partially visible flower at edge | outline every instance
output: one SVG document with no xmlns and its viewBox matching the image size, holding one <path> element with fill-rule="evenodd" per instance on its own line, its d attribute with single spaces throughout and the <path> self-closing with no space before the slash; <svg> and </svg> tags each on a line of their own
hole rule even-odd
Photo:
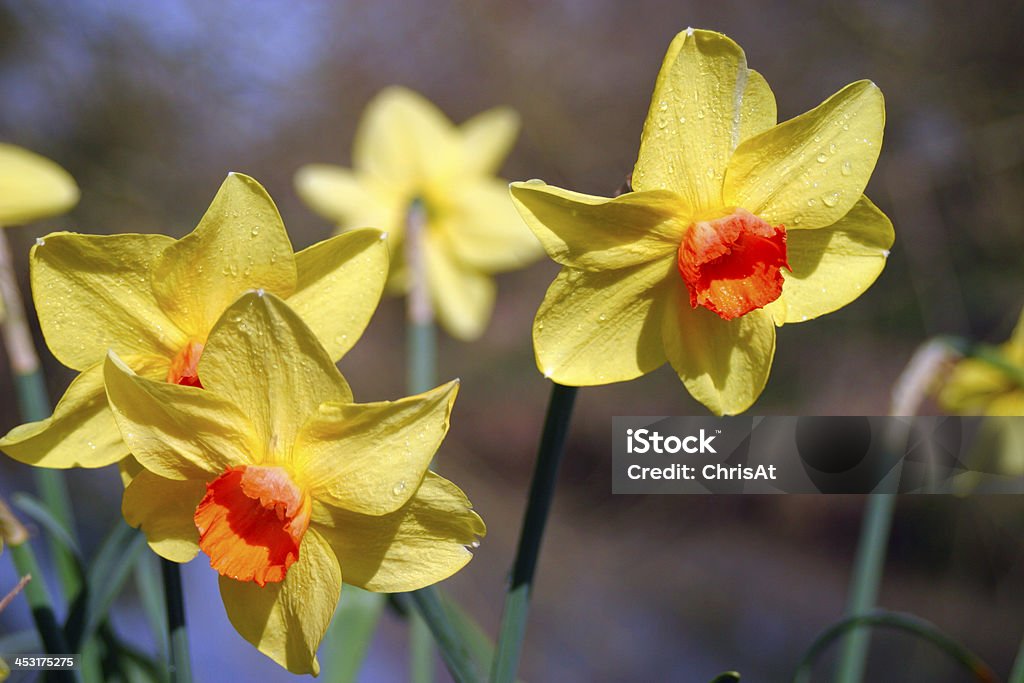
<svg viewBox="0 0 1024 683">
<path fill-rule="evenodd" d="M 496 294 L 492 274 L 522 267 L 538 259 L 544 253 L 534 236 L 521 223 L 508 197 L 506 182 L 493 177 L 514 142 L 519 126 L 516 112 L 500 107 L 479 114 L 457 127 L 427 99 L 403 87 L 390 87 L 379 94 L 368 104 L 357 131 L 353 148 L 353 170 L 322 164 L 308 165 L 298 170 L 295 181 L 300 196 L 316 211 L 343 229 L 372 225 L 387 230 L 393 258 L 388 290 L 405 294 L 409 284 L 403 249 L 407 217 L 412 201 L 419 200 L 425 208 L 426 220 L 424 247 L 429 290 L 439 321 L 451 335 L 467 341 L 481 336 L 490 318 Z"/>
<path fill-rule="evenodd" d="M 61 167 L 53 161 L 20 147 L 0 142 L 0 227 L 17 225 L 66 212 L 78 202 L 79 190 L 72 177 Z"/>
<path fill-rule="evenodd" d="M 340 359 L 361 335 L 377 306 L 387 274 L 387 249 L 379 230 L 359 230 L 328 239 L 295 254 L 274 202 L 258 182 L 242 174 L 230 174 L 193 232 L 179 240 L 159 234 L 86 235 L 58 232 L 37 241 L 30 254 L 32 293 L 43 334 L 50 351 L 63 364 L 79 372 L 48 419 L 16 427 L 0 440 L 0 450 L 26 464 L 53 468 L 100 467 L 124 460 L 129 454 L 109 410 L 103 388 L 103 363 L 109 349 L 143 377 L 177 383 L 197 383 L 196 368 L 211 329 L 224 310 L 244 292 L 260 288 L 286 299 L 316 333 L 334 361 Z"/>
<path fill-rule="evenodd" d="M 285 303 L 268 293 L 249 293 L 232 305 L 212 330 L 199 367 L 203 388 L 153 381 L 136 375 L 112 353 L 105 364 L 107 394 L 123 436 L 142 469 L 135 470 L 122 504 L 126 520 L 143 531 L 155 551 L 171 561 L 188 562 L 202 549 L 220 575 L 221 595 L 229 618 L 240 634 L 268 656 L 294 673 L 319 673 L 315 653 L 337 605 L 343 581 L 372 591 L 399 592 L 414 590 L 447 578 L 465 565 L 486 528 L 463 493 L 454 484 L 427 469 L 446 433 L 459 382 L 393 402 L 354 404 L 349 387 L 313 333 Z"/>
<path fill-rule="evenodd" d="M 70 174 L 53 161 L 18 146 L 0 143 L 0 228 L 16 225 L 67 212 L 79 201 L 79 189 Z M 4 297 L 0 295 L 0 320 L 4 319 L 6 313 Z"/>
<path fill-rule="evenodd" d="M 775 350 L 776 326 L 812 319 L 848 304 L 866 290 L 883 269 L 894 237 L 891 221 L 862 194 L 881 150 L 885 108 L 880 90 L 868 80 L 850 84 L 811 111 L 776 126 L 776 99 L 762 75 L 748 68 L 743 50 L 723 34 L 689 29 L 674 38 L 659 72 L 631 181 L 633 191 L 613 199 L 580 194 L 534 181 L 510 185 L 518 210 L 554 260 L 564 266 L 537 312 L 533 333 L 538 369 L 557 383 L 579 386 L 604 384 L 637 378 L 669 362 L 693 396 L 717 415 L 743 412 L 757 399 L 766 384 Z"/>
<path fill-rule="evenodd" d="M 991 362 L 978 358 L 967 357 L 960 360 L 954 365 L 949 375 L 938 389 L 937 395 L 940 405 L 949 412 L 968 415 L 1012 416 L 1024 414 L 1024 389 L 1019 380 Z M 1008 341 L 993 349 L 1001 360 L 1024 376 L 1024 313 L 1023 311 Z"/>
</svg>

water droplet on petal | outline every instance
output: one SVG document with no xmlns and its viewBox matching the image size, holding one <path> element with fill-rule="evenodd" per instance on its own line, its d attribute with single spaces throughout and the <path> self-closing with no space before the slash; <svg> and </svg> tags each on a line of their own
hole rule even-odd
<svg viewBox="0 0 1024 683">
<path fill-rule="evenodd" d="M 816 158 L 818 163 L 822 163 L 826 162 L 828 158 L 826 154 L 823 153 L 819 153 Z"/>
<path fill-rule="evenodd" d="M 840 192 L 836 191 L 828 194 L 822 197 L 822 200 L 825 205 L 829 207 L 833 207 L 837 205 L 839 201 L 840 197 Z"/>
<path fill-rule="evenodd" d="M 841 164 L 841 174 L 845 176 L 850 175 L 852 171 L 851 162 L 848 160 L 844 160 Z"/>
</svg>

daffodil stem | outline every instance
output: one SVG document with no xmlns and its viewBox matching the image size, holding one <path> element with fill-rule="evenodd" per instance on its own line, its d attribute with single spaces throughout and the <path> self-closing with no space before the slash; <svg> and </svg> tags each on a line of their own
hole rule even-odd
<svg viewBox="0 0 1024 683">
<path fill-rule="evenodd" d="M 188 640 L 185 617 L 184 597 L 179 564 L 160 558 L 163 579 L 170 648 L 170 679 L 172 683 L 190 683 L 192 679 Z"/>
<path fill-rule="evenodd" d="M 409 206 L 406 219 L 405 258 L 410 280 L 407 301 L 407 388 L 410 394 L 417 394 L 429 390 L 436 384 L 437 372 L 437 344 L 434 312 L 430 296 L 426 268 L 426 239 L 427 219 L 426 210 L 421 200 L 415 198 Z M 431 640 L 431 631 L 420 614 L 412 613 L 410 617 L 409 635 L 410 649 L 410 679 L 415 683 L 431 683 L 434 679 L 434 651 Z"/>
<path fill-rule="evenodd" d="M 807 683 L 810 679 L 814 662 L 835 640 L 842 637 L 849 631 L 863 631 L 870 627 L 886 627 L 906 632 L 919 637 L 933 644 L 970 672 L 979 683 L 994 683 L 999 680 L 993 670 L 974 653 L 927 621 L 912 615 L 894 612 L 874 611 L 862 615 L 846 617 L 830 627 L 819 636 L 807 651 L 799 663 L 793 678 L 793 683 Z"/>
<path fill-rule="evenodd" d="M 27 320 L 26 308 L 18 285 L 10 244 L 5 230 L 0 227 L 0 294 L 6 309 L 0 329 L 11 367 L 19 409 L 23 419 L 29 422 L 44 420 L 50 415 L 51 407 L 42 372 Z M 72 538 L 76 536 L 73 526 L 69 492 L 62 472 L 43 468 L 33 468 L 34 479 L 41 498 L 55 519 L 62 524 Z M 49 537 L 48 546 L 57 568 L 65 599 L 71 599 L 82 589 L 73 556 L 55 537 Z"/>
<path fill-rule="evenodd" d="M 1010 674 L 1007 683 L 1024 683 L 1024 640 L 1022 640 Z"/>
<path fill-rule="evenodd" d="M 410 279 L 407 303 L 407 329 L 408 341 L 407 388 L 410 393 L 421 393 L 434 387 L 437 379 L 437 347 L 435 317 L 430 295 L 426 267 L 426 210 L 420 200 L 414 200 L 408 210 L 405 243 L 405 256 Z"/>
<path fill-rule="evenodd" d="M 854 618 L 868 613 L 876 607 L 896 500 L 894 493 L 877 493 L 868 497 L 852 575 L 846 611 L 847 618 Z M 899 417 L 915 415 L 936 376 L 947 363 L 953 351 L 947 342 L 941 339 L 933 339 L 921 345 L 915 352 L 893 387 L 890 415 Z M 860 683 L 864 675 L 870 642 L 870 632 L 859 628 L 846 636 L 841 649 L 836 676 L 837 683 Z M 906 446 L 907 430 L 895 427 L 886 437 L 886 447 L 892 451 L 903 452 Z"/>
<path fill-rule="evenodd" d="M 449 671 L 456 683 L 476 683 L 482 680 L 480 674 L 476 671 L 469 653 L 468 645 L 460 639 L 459 634 L 452 623 L 438 591 L 433 587 L 428 587 L 407 594 L 419 615 L 427 626 L 434 639 L 438 643 L 441 654 Z"/>
<path fill-rule="evenodd" d="M 545 526 L 551 507 L 577 392 L 576 388 L 557 384 L 553 385 L 524 517 L 517 553 L 513 565 L 509 590 L 507 595 L 490 678 L 492 683 L 512 683 L 516 678 L 525 635 L 528 609 Z"/>
<path fill-rule="evenodd" d="M 19 576 L 28 577 L 23 593 L 30 607 L 33 619 L 45 652 L 52 655 L 66 655 L 73 654 L 68 647 L 64 632 L 58 623 L 52 600 L 29 540 L 28 532 L 4 502 L 0 500 L 0 534 L 8 546 L 13 564 Z M 67 682 L 77 682 L 79 678 L 75 670 L 52 670 L 48 680 Z"/>
</svg>

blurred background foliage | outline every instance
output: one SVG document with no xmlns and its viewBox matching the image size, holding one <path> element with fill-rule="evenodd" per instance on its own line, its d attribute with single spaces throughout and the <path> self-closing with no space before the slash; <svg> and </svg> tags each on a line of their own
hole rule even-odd
<svg viewBox="0 0 1024 683">
<path fill-rule="evenodd" d="M 510 105 L 522 114 L 523 132 L 503 171 L 509 179 L 541 178 L 561 186 L 607 196 L 631 170 L 656 71 L 672 35 L 690 25 L 723 31 L 739 42 L 776 92 L 782 120 L 803 112 L 854 79 L 872 78 L 886 94 L 888 123 L 883 151 L 868 193 L 895 222 L 898 237 L 887 268 L 875 286 L 854 304 L 824 319 L 780 329 L 775 369 L 754 414 L 885 414 L 894 378 L 922 339 L 942 332 L 998 342 L 1008 336 L 1024 299 L 1024 3 L 953 0 L 742 2 L 572 0 L 544 2 L 302 3 L 186 0 L 172 3 L 0 0 L 0 139 L 33 149 L 65 165 L 82 187 L 82 203 L 68 216 L 10 232 L 18 254 L 47 231 L 186 233 L 195 225 L 228 170 L 257 177 L 275 198 L 298 249 L 326 237 L 332 228 L 300 203 L 291 183 L 296 168 L 310 162 L 348 163 L 355 125 L 366 102 L 386 85 L 403 84 L 420 91 L 458 122 L 493 105 Z M 610 493 L 611 415 L 705 414 L 666 367 L 638 381 L 582 391 L 538 580 L 522 675 L 528 681 L 707 680 L 723 669 L 739 669 L 750 681 L 782 681 L 816 633 L 841 615 L 863 499 L 856 497 L 613 497 Z M 497 312 L 484 339 L 469 345 L 442 338 L 440 377 L 461 376 L 464 385 L 438 465 L 469 494 L 491 528 L 473 563 L 445 586 L 494 634 L 548 389 L 532 361 L 530 321 L 557 267 L 544 263 L 500 278 Z M 880 604 L 930 618 L 1006 673 L 1024 629 L 1024 500 L 996 496 L 900 498 Z M 185 572 L 196 680 L 285 680 L 288 676 L 249 647 L 226 622 L 212 575 L 198 558 Z M 342 366 L 360 401 L 395 398 L 404 392 L 402 304 L 390 298 Z M 877 636 L 867 680 L 964 681 L 953 665 L 903 635 Z M 78 523 L 88 548 L 118 516 L 120 486 L 114 471 L 72 472 Z M 389 617 L 374 645 L 365 680 L 404 679 L 404 627 Z M 128 594 L 116 613 L 115 627 L 147 646 L 144 622 Z M 19 423 L 5 362 L 0 368 L 0 432 Z M 0 495 L 30 486 L 25 468 L 0 459 Z M 58 397 L 72 375 L 44 353 L 50 391 Z M 0 634 L 27 621 L 27 609 L 21 604 L 0 618 Z M 0 588 L 14 583 L 9 565 L 1 563 Z"/>
</svg>

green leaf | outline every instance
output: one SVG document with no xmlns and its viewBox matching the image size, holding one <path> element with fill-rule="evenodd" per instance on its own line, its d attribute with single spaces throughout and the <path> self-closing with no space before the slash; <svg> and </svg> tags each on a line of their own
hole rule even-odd
<svg viewBox="0 0 1024 683">
<path fill-rule="evenodd" d="M 27 493 L 20 492 L 13 494 L 12 499 L 13 504 L 39 525 L 67 551 L 79 558 L 81 557 L 80 549 L 64 524 L 59 521 L 41 501 Z"/>
<path fill-rule="evenodd" d="M 143 611 L 153 635 L 161 661 L 166 661 L 167 657 L 168 640 L 165 603 L 162 585 L 160 579 L 160 570 L 157 556 L 153 553 L 143 553 L 135 565 L 135 580 Z"/>
<path fill-rule="evenodd" d="M 145 546 L 145 537 L 120 519 L 104 540 L 86 576 L 84 593 L 74 602 L 65 627 L 71 647 L 76 649 L 91 638 L 104 620 L 112 604 L 121 591 L 141 551 Z"/>
<path fill-rule="evenodd" d="M 386 600 L 383 594 L 373 593 L 346 584 L 343 588 L 337 609 L 320 649 L 320 662 L 325 679 L 337 683 L 355 682 L 365 659 Z"/>
</svg>

